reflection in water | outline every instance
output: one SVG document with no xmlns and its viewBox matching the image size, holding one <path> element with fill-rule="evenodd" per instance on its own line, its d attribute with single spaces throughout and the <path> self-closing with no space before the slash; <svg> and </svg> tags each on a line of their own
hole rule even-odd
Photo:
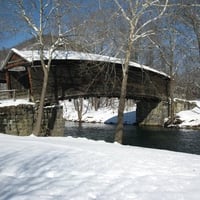
<svg viewBox="0 0 200 200">
<path fill-rule="evenodd" d="M 199 154 L 200 156 L 200 130 L 189 130 L 169 129 L 157 127 L 138 127 L 130 125 L 126 125 L 124 129 L 123 144 L 128 145 L 138 146 L 151 148 L 164 149 L 183 152 Z M 113 142 L 114 139 L 115 125 L 98 124 L 86 123 L 82 123 L 66 122 L 65 132 L 65 136 L 82 137 L 95 140 L 103 140 L 107 142 Z"/>
</svg>

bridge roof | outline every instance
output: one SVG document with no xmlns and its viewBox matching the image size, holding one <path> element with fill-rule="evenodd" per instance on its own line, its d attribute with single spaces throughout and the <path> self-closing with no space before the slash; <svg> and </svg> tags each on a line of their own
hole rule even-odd
<svg viewBox="0 0 200 200">
<path fill-rule="evenodd" d="M 122 64 L 124 63 L 124 59 L 121 58 L 111 57 L 103 55 L 87 53 L 73 51 L 69 51 L 57 50 L 53 52 L 52 56 L 52 60 L 78 60 L 100 62 L 105 62 L 117 64 Z M 40 54 L 39 50 L 18 50 L 14 48 L 12 48 L 9 53 L 6 59 L 0 69 L 3 69 L 9 61 L 9 60 L 13 54 L 17 54 L 18 55 L 28 62 L 40 61 Z M 131 61 L 129 64 L 130 67 L 141 68 L 139 69 L 147 70 L 165 77 L 170 78 L 168 77 L 170 76 L 165 73 L 152 68 L 148 66 L 142 65 Z M 46 50 L 45 49 L 44 54 L 45 60 L 48 60 L 50 55 L 50 51 Z"/>
</svg>

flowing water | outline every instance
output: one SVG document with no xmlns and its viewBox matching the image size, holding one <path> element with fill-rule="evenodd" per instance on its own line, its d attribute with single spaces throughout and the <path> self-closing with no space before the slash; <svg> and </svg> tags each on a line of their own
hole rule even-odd
<svg viewBox="0 0 200 200">
<path fill-rule="evenodd" d="M 144 147 L 169 150 L 181 152 L 191 153 L 200 155 L 200 130 L 186 130 L 172 129 L 153 127 L 138 127 L 130 125 L 126 125 L 124 129 L 123 144 L 126 145 L 130 145 Z M 66 122 L 65 131 L 65 136 L 80 137 L 84 137 L 89 139 L 98 140 L 103 140 L 107 142 L 113 142 L 114 138 L 114 134 L 116 126 L 112 125 L 92 123 L 81 123 L 83 124 L 72 122 Z"/>
</svg>

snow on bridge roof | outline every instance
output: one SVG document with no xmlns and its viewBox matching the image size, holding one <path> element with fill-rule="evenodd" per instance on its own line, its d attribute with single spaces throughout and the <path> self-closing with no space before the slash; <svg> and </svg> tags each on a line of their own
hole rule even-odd
<svg viewBox="0 0 200 200">
<path fill-rule="evenodd" d="M 80 60 L 91 61 L 108 62 L 118 64 L 123 64 L 124 60 L 125 59 L 120 58 L 112 57 L 96 54 L 86 53 L 73 51 L 69 51 L 57 50 L 53 52 L 52 56 L 53 60 Z M 14 48 L 12 48 L 7 57 L 2 67 L 3 68 L 6 64 L 13 53 L 17 54 L 24 59 L 29 62 L 38 61 L 40 60 L 40 54 L 39 50 L 18 50 Z M 131 62 L 130 61 L 129 66 L 139 68 L 159 74 L 168 78 L 171 78 L 166 73 L 159 71 L 144 65 L 139 64 L 135 62 Z M 46 50 L 44 52 L 45 59 L 48 60 L 50 53 L 50 51 Z"/>
</svg>

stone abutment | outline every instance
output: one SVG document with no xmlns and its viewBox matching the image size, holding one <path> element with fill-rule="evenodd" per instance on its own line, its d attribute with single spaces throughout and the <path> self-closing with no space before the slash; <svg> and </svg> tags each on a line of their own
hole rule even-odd
<svg viewBox="0 0 200 200">
<path fill-rule="evenodd" d="M 32 133 L 36 117 L 36 114 L 37 110 L 35 105 L 29 104 L 21 104 L 17 106 L 8 106 L 0 107 L 0 132 L 12 135 L 27 136 L 31 134 Z M 44 114 L 42 124 L 42 135 L 45 136 L 49 135 L 54 136 L 63 136 L 64 134 L 64 125 L 65 121 L 63 118 L 63 108 L 60 106 L 50 106 L 44 108 Z"/>
<path fill-rule="evenodd" d="M 164 101 L 147 100 L 145 99 L 143 100 L 139 100 L 141 101 L 137 102 L 136 115 L 136 123 L 139 125 L 158 126 L 162 126 L 164 125 L 164 121 L 169 115 L 169 109 L 168 102 Z"/>
</svg>

